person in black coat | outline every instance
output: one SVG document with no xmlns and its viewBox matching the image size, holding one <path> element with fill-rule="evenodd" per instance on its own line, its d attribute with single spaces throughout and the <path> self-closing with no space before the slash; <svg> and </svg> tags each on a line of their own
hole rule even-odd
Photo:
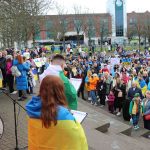
<svg viewBox="0 0 150 150">
<path fill-rule="evenodd" d="M 137 87 L 137 83 L 135 82 L 133 82 L 132 85 L 131 89 L 130 87 L 128 93 L 127 98 L 124 102 L 123 107 L 123 116 L 124 120 L 129 121 L 130 121 L 130 117 L 131 118 L 129 113 L 129 109 L 130 103 L 134 97 L 135 94 L 138 93 L 140 94 L 140 98 L 143 99 L 143 97 L 141 89 Z"/>
<path fill-rule="evenodd" d="M 3 55 L 1 51 L 0 54 L 0 68 L 2 73 L 3 79 L 3 88 L 6 88 L 6 59 Z"/>
<path fill-rule="evenodd" d="M 132 86 L 133 87 L 129 88 L 128 95 L 128 99 L 131 101 L 134 97 L 135 93 L 139 93 L 140 94 L 140 98 L 143 99 L 143 95 L 141 89 L 137 87 L 137 83 L 135 81 L 134 83 L 133 81 Z"/>
<path fill-rule="evenodd" d="M 84 92 L 85 82 L 85 77 L 86 77 L 83 71 L 81 75 L 82 81 L 81 85 L 78 91 L 78 97 L 80 97 L 80 92 L 82 96 L 83 101 L 84 100 L 86 100 L 84 96 Z"/>
<path fill-rule="evenodd" d="M 100 81 L 97 83 L 97 89 L 100 100 L 100 105 L 104 106 L 105 105 L 106 93 L 106 83 L 104 77 L 101 77 Z"/>
<path fill-rule="evenodd" d="M 121 112 L 124 100 L 125 100 L 126 94 L 126 86 L 124 82 L 124 81 L 119 78 L 116 80 L 116 86 L 114 88 L 115 101 L 114 102 L 114 110 L 116 111 L 118 107 L 119 110 L 116 115 L 119 116 L 121 115 Z M 122 92 L 121 93 L 121 94 L 118 93 Z"/>
</svg>

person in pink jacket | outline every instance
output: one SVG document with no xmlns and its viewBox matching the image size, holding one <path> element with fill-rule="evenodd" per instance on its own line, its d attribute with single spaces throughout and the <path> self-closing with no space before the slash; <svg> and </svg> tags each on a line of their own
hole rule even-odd
<svg viewBox="0 0 150 150">
<path fill-rule="evenodd" d="M 115 97 L 113 91 L 111 90 L 108 96 L 108 109 L 110 113 L 113 113 L 114 111 L 114 103 Z"/>
<path fill-rule="evenodd" d="M 14 76 L 12 74 L 11 68 L 13 64 L 12 56 L 11 55 L 7 55 L 6 58 L 6 76 L 7 82 L 9 89 L 10 94 L 15 94 L 18 92 L 14 90 Z"/>
</svg>

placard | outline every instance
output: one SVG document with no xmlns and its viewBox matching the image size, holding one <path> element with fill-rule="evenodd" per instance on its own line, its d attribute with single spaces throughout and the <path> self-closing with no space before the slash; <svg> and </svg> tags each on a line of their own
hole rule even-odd
<svg viewBox="0 0 150 150">
<path fill-rule="evenodd" d="M 78 91 L 81 85 L 82 81 L 82 79 L 71 78 L 70 81 L 75 88 L 77 92 Z"/>
<path fill-rule="evenodd" d="M 73 110 L 71 110 L 72 115 L 73 115 L 77 122 L 78 121 L 80 123 L 82 123 L 87 116 L 88 114 L 85 112 Z"/>
<path fill-rule="evenodd" d="M 117 65 L 121 64 L 120 63 L 120 58 L 112 58 L 111 57 L 110 62 L 112 66 Z"/>
<path fill-rule="evenodd" d="M 42 63 L 41 58 L 35 58 L 37 59 L 33 59 L 33 60 L 35 64 L 38 68 L 42 67 Z"/>
<path fill-rule="evenodd" d="M 132 59 L 130 58 L 123 58 L 122 61 L 123 65 L 130 65 L 132 61 Z"/>
<path fill-rule="evenodd" d="M 23 56 L 27 58 L 25 59 L 29 59 L 30 57 L 30 53 L 29 52 L 25 52 L 24 54 L 23 52 Z"/>
</svg>

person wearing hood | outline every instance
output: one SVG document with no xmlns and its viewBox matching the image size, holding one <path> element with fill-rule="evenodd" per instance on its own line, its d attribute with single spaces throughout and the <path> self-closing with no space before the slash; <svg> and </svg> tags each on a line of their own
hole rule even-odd
<svg viewBox="0 0 150 150">
<path fill-rule="evenodd" d="M 69 110 L 68 107 L 65 95 L 65 89 L 63 81 L 58 77 L 55 75 L 48 75 L 42 80 L 38 96 L 34 96 L 26 105 L 26 107 L 27 113 L 29 117 L 28 122 L 28 150 L 43 150 L 47 149 L 68 150 L 88 150 L 88 147 L 86 137 L 83 129 L 81 125 L 73 116 Z"/>
<path fill-rule="evenodd" d="M 54 75 L 60 77 L 64 84 L 65 88 L 65 93 L 69 108 L 75 110 L 77 110 L 77 105 L 78 107 L 77 100 L 77 92 L 74 87 L 70 82 L 68 78 L 64 75 L 65 61 L 64 57 L 62 55 L 58 54 L 54 56 L 51 63 L 47 69 L 38 77 L 40 77 L 40 81 L 41 83 L 43 79 L 48 75 Z M 55 88 L 54 86 L 53 88 Z"/>
</svg>

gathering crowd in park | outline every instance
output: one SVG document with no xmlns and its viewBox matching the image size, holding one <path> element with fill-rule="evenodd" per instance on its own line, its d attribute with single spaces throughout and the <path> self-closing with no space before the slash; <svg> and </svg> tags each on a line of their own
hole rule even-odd
<svg viewBox="0 0 150 150">
<path fill-rule="evenodd" d="M 135 51 L 128 53 L 120 48 L 114 53 L 96 52 L 89 50 L 89 52 L 83 52 L 81 46 L 76 53 L 67 49 L 65 54 L 46 54 L 47 51 L 41 47 L 42 48 L 29 49 L 27 48 L 21 51 L 16 51 L 13 49 L 8 49 L 0 52 L 0 87 L 4 89 L 9 87 L 9 94 L 18 94 L 18 101 L 23 101 L 28 98 L 28 95 L 34 95 L 34 88 L 37 84 L 37 80 L 40 81 L 40 88 L 38 96 L 33 96 L 31 100 L 27 103 L 26 107 L 29 118 L 29 131 L 32 133 L 36 130 L 39 133 L 43 134 L 41 143 L 45 141 L 43 140 L 48 136 L 46 131 L 40 130 L 42 126 L 32 118 L 40 118 L 44 127 L 48 128 L 52 125 L 56 125 L 57 129 L 65 135 L 68 134 L 61 128 L 69 123 L 68 132 L 74 132 L 70 128 L 75 128 L 75 125 L 71 123 L 75 120 L 67 108 L 77 110 L 78 108 L 78 100 L 77 96 L 90 103 L 96 107 L 108 107 L 108 111 L 117 117 L 121 115 L 123 116 L 124 120 L 131 122 L 134 130 L 138 130 L 139 126 L 138 124 L 140 116 L 143 116 L 144 128 L 150 130 L 150 53 L 147 49 L 145 52 Z M 78 131 L 74 131 L 76 143 L 74 143 L 70 140 L 68 140 L 68 145 L 72 145 L 76 150 L 80 149 L 79 144 L 82 148 L 81 149 L 87 149 L 87 142 L 81 125 L 77 123 Z M 77 92 L 75 89 L 69 80 L 71 78 L 83 79 L 81 85 Z M 67 139 L 61 138 L 58 145 L 65 147 L 66 145 Z M 32 149 L 36 149 L 36 145 L 29 141 L 29 147 Z M 56 135 L 52 137 L 57 139 L 59 135 L 57 134 L 51 129 L 51 135 Z M 50 142 L 46 143 L 55 147 L 55 142 Z M 35 138 L 34 134 L 30 134 L 29 135 L 31 139 Z M 33 126 L 34 125 L 39 126 L 39 130 Z M 65 123 L 61 120 L 67 121 Z"/>
</svg>

